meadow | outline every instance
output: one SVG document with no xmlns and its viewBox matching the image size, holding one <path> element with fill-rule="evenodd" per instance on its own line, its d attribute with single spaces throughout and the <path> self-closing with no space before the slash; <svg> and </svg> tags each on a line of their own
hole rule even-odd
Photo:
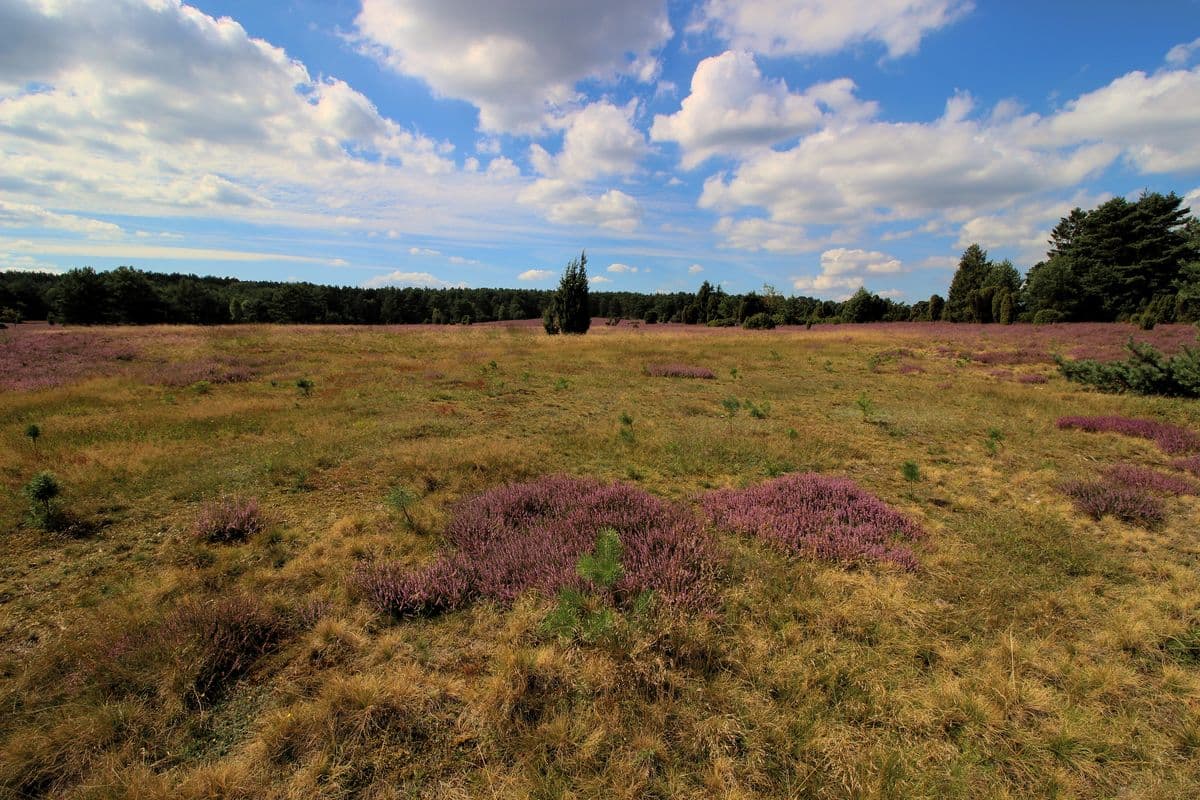
<svg viewBox="0 0 1200 800">
<path fill-rule="evenodd" d="M 1062 379 L 1053 356 L 1119 358 L 1130 334 L 1170 352 L 1196 340 L 1193 326 L 879 324 L 752 331 L 596 323 L 587 336 L 546 336 L 537 325 L 366 327 L 273 326 L 65 328 L 23 323 L 0 333 L 0 798 L 831 798 L 1200 797 L 1200 438 L 1200 408 L 1191 400 L 1099 394 Z M 56 525 L 42 525 L 23 488 L 42 470 L 57 476 Z"/>
</svg>

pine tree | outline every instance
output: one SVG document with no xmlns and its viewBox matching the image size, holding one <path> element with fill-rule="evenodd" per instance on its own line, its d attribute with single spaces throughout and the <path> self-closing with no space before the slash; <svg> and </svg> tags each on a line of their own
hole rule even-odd
<svg viewBox="0 0 1200 800">
<path fill-rule="evenodd" d="M 979 292 L 983 287 L 992 266 L 987 257 L 987 253 L 977 244 L 971 244 L 963 253 L 950 287 L 943 316 L 950 321 L 959 322 L 980 322 L 979 307 Z M 990 298 L 987 307 L 990 309 Z"/>
<path fill-rule="evenodd" d="M 580 257 L 569 262 L 561 278 L 559 287 L 551 299 L 543 315 L 543 323 L 546 333 L 585 334 L 590 327 L 589 290 L 586 268 L 587 261 L 586 252 L 582 252 Z"/>
</svg>

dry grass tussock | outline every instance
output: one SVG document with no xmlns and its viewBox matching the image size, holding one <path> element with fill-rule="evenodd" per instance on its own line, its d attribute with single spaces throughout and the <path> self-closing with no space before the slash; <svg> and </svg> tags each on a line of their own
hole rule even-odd
<svg viewBox="0 0 1200 800">
<path fill-rule="evenodd" d="M 992 378 L 997 365 L 1040 365 L 1075 348 L 1119 352 L 1130 331 L 1115 326 L 990 328 L 903 325 L 765 332 L 609 328 L 582 338 L 546 337 L 537 328 L 353 329 L 264 327 L 65 330 L 14 325 L 0 400 L 0 514 L 7 552 L 0 583 L 0 799 L 59 798 L 1031 797 L 1185 798 L 1200 794 L 1200 547 L 1195 535 L 1198 415 L 1186 401 L 1095 395 L 1052 376 L 1040 386 Z M 383 614 L 359 578 L 375 569 L 396 587 L 416 575 L 432 599 L 449 587 L 429 566 L 451 565 L 464 588 L 457 602 Z M 62 490 L 52 502 L 87 525 L 88 535 L 70 539 L 41 530 L 22 487 L 41 471 L 53 471 Z M 1060 489 L 1081 480 L 1099 505 L 1131 491 L 1161 512 L 1155 521 L 1079 508 Z M 714 378 L 664 381 L 643 365 L 702 365 Z M 1161 344 L 1184 340 L 1185 330 L 1155 329 Z"/>
</svg>

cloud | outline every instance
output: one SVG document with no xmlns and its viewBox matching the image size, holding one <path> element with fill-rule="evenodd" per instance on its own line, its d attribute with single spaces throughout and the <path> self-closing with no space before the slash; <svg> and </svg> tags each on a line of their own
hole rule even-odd
<svg viewBox="0 0 1200 800">
<path fill-rule="evenodd" d="M 611 273 L 636 273 L 640 270 L 637 267 L 631 266 L 621 263 L 612 263 L 607 267 L 607 271 Z"/>
<path fill-rule="evenodd" d="M 611 279 L 601 275 L 594 275 L 589 277 L 589 284 L 603 284 L 610 283 L 613 281 Z"/>
<path fill-rule="evenodd" d="M 9 0 L 0 12 L 0 163 L 4 163 L 3 192 L 7 203 L 51 207 L 61 216 L 95 207 L 113 215 L 215 217 L 304 228 L 463 232 L 471 225 L 485 229 L 491 221 L 514 222 L 511 181 L 520 177 L 511 161 L 494 158 L 486 171 L 456 170 L 450 145 L 415 132 L 382 115 L 369 99 L 337 77 L 313 77 L 304 65 L 270 43 L 252 37 L 231 18 L 216 19 L 177 0 Z M 533 224 L 530 215 L 517 224 Z"/>
<path fill-rule="evenodd" d="M 976 216 L 962 221 L 956 245 L 962 249 L 975 242 L 986 249 L 1001 248 L 1017 250 L 1017 259 L 1023 264 L 1033 264 L 1044 259 L 1052 228 L 1075 207 L 1092 208 L 1109 199 L 1109 195 L 1080 193 L 1067 200 L 1047 200 L 1024 203 L 994 214 Z"/>
<path fill-rule="evenodd" d="M 63 214 L 48 210 L 37 205 L 13 203 L 0 199 L 0 227 L 53 229 L 92 236 L 111 238 L 121 236 L 124 232 L 117 224 L 70 214 Z"/>
<path fill-rule="evenodd" d="M 1200 66 L 1191 70 L 1166 70 L 1151 74 L 1135 71 L 1119 77 L 1106 86 L 1068 102 L 1063 110 L 1049 118 L 1033 132 L 1035 141 L 1042 137 L 1051 144 L 1071 145 L 1080 142 L 1099 142 L 1121 148 L 1128 160 L 1145 174 L 1200 170 L 1200 138 L 1194 134 L 1200 129 Z"/>
<path fill-rule="evenodd" d="M 531 269 L 521 273 L 517 276 L 520 281 L 542 281 L 554 277 L 555 273 L 551 270 L 535 269 Z"/>
<path fill-rule="evenodd" d="M 850 46 L 872 41 L 882 44 L 892 58 L 914 53 L 926 34 L 949 25 L 971 10 L 971 3 L 966 0 L 785 0 L 708 0 L 703 10 L 703 19 L 719 36 L 736 47 L 774 56 L 831 54 Z"/>
<path fill-rule="evenodd" d="M 716 227 L 731 247 L 800 252 L 813 247 L 802 228 L 813 225 L 859 225 L 940 215 L 962 218 L 1004 208 L 1031 195 L 1069 188 L 1107 168 L 1121 152 L 1117 145 L 1104 141 L 1047 143 L 1047 122 L 1031 116 L 1000 122 L 971 118 L 972 100 L 961 93 L 948 99 L 943 116 L 931 122 L 861 121 L 845 125 L 835 121 L 783 151 L 766 150 L 744 160 L 731 174 L 722 173 L 706 179 L 698 205 L 725 214 Z M 731 215 L 754 209 L 766 211 L 766 219 L 734 219 Z"/>
<path fill-rule="evenodd" d="M 1167 63 L 1173 66 L 1184 66 L 1191 58 L 1193 54 L 1200 49 L 1200 37 L 1189 43 L 1177 45 L 1171 48 L 1166 55 L 1165 59 Z"/>
<path fill-rule="evenodd" d="M 600 4 L 591 0 L 495 0 L 484 5 L 472 0 L 364 0 L 355 25 L 368 53 L 397 72 L 421 78 L 439 95 L 466 100 L 478 107 L 480 129 L 495 132 L 531 132 L 540 129 L 546 112 L 574 101 L 577 81 L 629 73 L 641 79 L 653 72 L 648 55 L 672 36 L 665 3 L 648 0 L 612 0 Z"/>
<path fill-rule="evenodd" d="M 791 93 L 784 81 L 764 79 L 750 51 L 728 51 L 722 54 L 702 60 L 694 72 L 689 96 L 683 100 L 679 111 L 671 115 L 656 115 L 650 137 L 655 141 L 675 141 L 683 151 L 682 166 L 690 170 L 714 155 L 741 154 L 788 139 L 803 132 L 814 130 L 824 123 L 826 112 L 856 118 L 868 117 L 875 112 L 875 104 L 858 102 L 854 95 L 854 83 L 847 79 L 814 85 L 803 93 Z"/>
<path fill-rule="evenodd" d="M 704 267 L 699 264 L 693 264 L 688 267 L 688 274 L 698 274 L 704 271 Z"/>
<path fill-rule="evenodd" d="M 400 286 L 434 288 L 448 288 L 454 286 L 461 287 L 465 284 L 453 284 L 443 280 L 427 272 L 415 272 L 396 271 L 373 277 L 363 283 L 364 288 L 379 288 L 387 286 Z"/>
<path fill-rule="evenodd" d="M 561 152 L 552 158 L 539 144 L 531 145 L 531 160 L 538 173 L 550 177 L 582 183 L 601 177 L 628 174 L 634 171 L 638 162 L 648 150 L 643 134 L 634 127 L 632 120 L 637 104 L 635 100 L 621 108 L 606 101 L 600 101 L 586 106 L 556 121 L 555 125 L 565 129 Z"/>
<path fill-rule="evenodd" d="M 40 239 L 0 239 L 0 251 L 6 250 L 47 255 L 61 255 L 136 260 L 168 260 L 236 262 L 289 262 L 319 264 L 329 264 L 331 260 L 324 258 L 256 251 L 209 248 L 181 247 L 143 244 L 134 242 L 124 243 L 89 240 L 60 241 Z"/>
<path fill-rule="evenodd" d="M 599 195 L 590 195 L 578 189 L 568 182 L 556 179 L 541 179 L 527 187 L 518 195 L 518 201 L 537 208 L 549 220 L 560 223 L 603 227 L 621 232 L 631 232 L 638 227 L 641 217 L 641 208 L 636 199 L 619 190 L 611 189 Z"/>
<path fill-rule="evenodd" d="M 904 269 L 900 260 L 881 252 L 858 249 L 835 248 L 824 251 L 820 256 L 820 274 L 800 276 L 793 280 L 793 286 L 797 291 L 812 292 L 822 296 L 848 297 L 853 291 L 866 284 L 874 276 L 899 273 Z M 897 290 L 888 290 L 894 297 Z"/>
<path fill-rule="evenodd" d="M 409 247 L 409 255 L 433 257 L 442 255 L 440 251 L 434 249 L 415 247 Z"/>
</svg>

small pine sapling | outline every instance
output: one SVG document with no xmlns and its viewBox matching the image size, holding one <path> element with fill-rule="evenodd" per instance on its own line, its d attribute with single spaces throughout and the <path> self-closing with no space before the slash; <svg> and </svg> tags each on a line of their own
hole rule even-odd
<svg viewBox="0 0 1200 800">
<path fill-rule="evenodd" d="M 54 502 L 61 492 L 60 484 L 54 474 L 48 471 L 43 471 L 34 476 L 24 488 L 24 492 L 29 500 L 31 517 L 37 525 L 45 531 L 49 531 L 54 527 L 57 515 Z"/>
<path fill-rule="evenodd" d="M 32 423 L 26 427 L 25 434 L 30 440 L 36 456 L 38 450 L 38 440 L 41 434 L 41 430 L 38 424 Z"/>
<path fill-rule="evenodd" d="M 415 530 L 417 526 L 410 514 L 409 510 L 416 502 L 418 497 L 411 489 L 402 485 L 397 485 L 388 494 L 386 500 L 388 505 L 403 516 L 408 527 Z"/>
<path fill-rule="evenodd" d="M 904 478 L 910 482 L 916 482 L 920 480 L 920 472 L 918 464 L 914 461 L 909 460 L 904 462 L 901 467 L 901 471 Z"/>
<path fill-rule="evenodd" d="M 296 380 L 295 384 L 296 386 L 304 397 L 309 397 L 314 387 L 314 382 L 305 376 Z"/>
</svg>

